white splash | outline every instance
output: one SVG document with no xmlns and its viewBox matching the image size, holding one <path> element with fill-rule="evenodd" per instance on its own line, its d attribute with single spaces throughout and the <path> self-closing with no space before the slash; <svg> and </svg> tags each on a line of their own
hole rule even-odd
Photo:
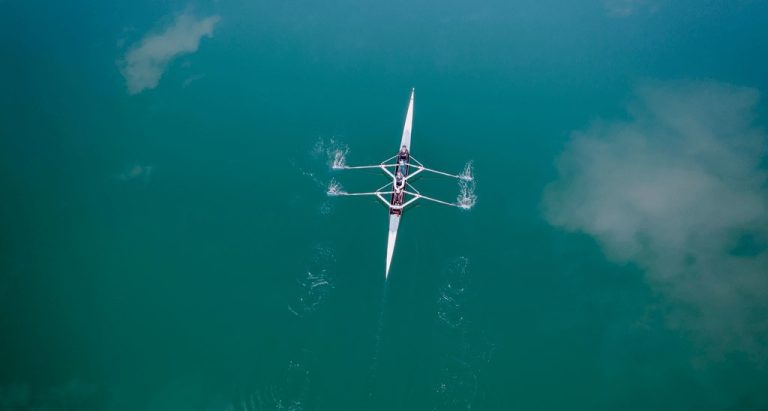
<svg viewBox="0 0 768 411">
<path fill-rule="evenodd" d="M 466 163 L 464 168 L 460 174 L 459 173 L 459 178 L 464 181 L 474 181 L 473 168 L 473 161 L 471 160 Z"/>
<path fill-rule="evenodd" d="M 461 174 L 459 174 L 460 178 L 458 183 L 460 189 L 457 198 L 457 204 L 463 209 L 469 210 L 475 205 L 477 198 L 475 193 L 476 185 L 473 173 L 473 168 L 472 161 L 469 161 L 465 166 Z"/>
<path fill-rule="evenodd" d="M 308 153 L 309 157 L 300 161 L 293 159 L 289 159 L 290 164 L 304 177 L 312 182 L 319 189 L 325 191 L 328 196 L 333 196 L 345 194 L 340 184 L 331 178 L 331 168 L 343 168 L 346 163 L 346 156 L 349 151 L 348 147 L 334 138 L 319 137 L 314 143 Z M 317 205 L 317 209 L 320 215 L 325 216 L 332 214 L 333 210 L 333 206 L 327 201 L 323 201 Z"/>
<path fill-rule="evenodd" d="M 340 183 L 334 179 L 331 179 L 331 180 L 328 185 L 327 195 L 332 196 L 341 195 L 346 193 L 343 189 Z"/>
<path fill-rule="evenodd" d="M 336 169 L 344 168 L 346 164 L 346 156 L 349 152 L 349 147 L 345 144 L 333 138 L 327 139 L 321 137 L 315 144 L 312 151 L 312 155 L 316 158 L 324 156 L 331 168 Z"/>
<path fill-rule="evenodd" d="M 336 149 L 333 154 L 333 158 L 332 169 L 340 169 L 345 167 L 346 163 L 346 154 L 350 151 L 346 147 L 343 149 Z"/>
</svg>

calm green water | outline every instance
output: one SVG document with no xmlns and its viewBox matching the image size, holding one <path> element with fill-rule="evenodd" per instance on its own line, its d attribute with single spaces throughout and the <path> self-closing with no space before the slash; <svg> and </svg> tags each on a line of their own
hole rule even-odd
<svg viewBox="0 0 768 411">
<path fill-rule="evenodd" d="M 768 91 L 766 3 L 718 1 L 449 2 L 175 2 L 68 2 L 0 0 L 0 358 L 0 409 L 135 410 L 248 410 L 259 409 L 353 410 L 768 409 L 766 361 L 737 345 L 709 355 L 707 337 L 669 323 L 670 297 L 648 280 L 643 263 L 610 259 L 595 237 L 549 224 L 541 207 L 545 186 L 559 178 L 555 163 L 574 131 L 585 130 L 597 119 L 624 120 L 637 83 L 701 78 Z M 350 190 L 374 189 L 387 181 L 378 174 L 329 171 L 328 152 L 347 147 L 349 164 L 378 163 L 397 149 L 410 87 L 416 88 L 412 155 L 430 167 L 457 172 L 473 159 L 478 200 L 471 212 L 423 203 L 404 214 L 390 279 L 384 283 L 387 212 L 372 199 L 326 197 L 325 189 L 333 177 Z M 172 58 L 157 85 L 129 95 L 119 61 L 147 34 L 162 32 L 178 13 L 220 17 L 211 38 L 203 37 L 197 51 Z M 458 190 L 455 182 L 424 177 L 417 186 L 422 192 L 453 200 Z M 762 328 L 749 328 L 761 353 L 767 349 Z M 768 119 L 763 102 L 754 109 L 758 125 Z M 760 305 L 754 315 L 767 318 Z"/>
</svg>

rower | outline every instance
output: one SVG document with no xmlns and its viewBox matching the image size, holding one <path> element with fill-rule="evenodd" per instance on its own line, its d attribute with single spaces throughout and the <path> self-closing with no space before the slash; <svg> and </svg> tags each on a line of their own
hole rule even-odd
<svg viewBox="0 0 768 411">
<path fill-rule="evenodd" d="M 401 171 L 397 171 L 397 173 L 395 177 L 395 183 L 394 185 L 395 191 L 399 191 L 403 189 L 405 181 L 404 182 L 404 177 Z"/>
<path fill-rule="evenodd" d="M 406 146 L 404 144 L 401 148 L 400 152 L 398 154 L 398 161 L 400 162 L 404 162 L 408 157 L 408 150 Z"/>
</svg>

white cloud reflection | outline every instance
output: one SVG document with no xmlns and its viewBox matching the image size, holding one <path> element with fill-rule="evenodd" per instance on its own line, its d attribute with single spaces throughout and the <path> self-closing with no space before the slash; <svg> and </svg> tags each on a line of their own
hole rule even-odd
<svg viewBox="0 0 768 411">
<path fill-rule="evenodd" d="M 669 302 L 668 324 L 690 336 L 705 348 L 709 356 L 744 351 L 755 361 L 764 362 L 768 354 L 768 195 L 763 159 L 766 140 L 765 132 L 753 124 L 754 110 L 759 98 L 757 90 L 710 82 L 649 83 L 638 88 L 636 99 L 630 107 L 631 120 L 598 122 L 586 131 L 576 133 L 558 162 L 559 180 L 547 187 L 544 199 L 546 216 L 550 223 L 568 230 L 584 232 L 596 238 L 610 259 L 635 263 L 646 270 L 648 283 Z"/>
<path fill-rule="evenodd" d="M 175 58 L 182 55 L 196 52 L 202 37 L 212 37 L 214 28 L 220 19 L 218 15 L 199 19 L 188 13 L 184 13 L 177 16 L 170 25 L 164 28 L 161 32 L 148 34 L 136 44 L 132 45 L 126 54 L 118 63 L 121 73 L 125 77 L 128 93 L 132 95 L 137 94 L 146 89 L 152 89 L 156 87 L 170 62 Z"/>
</svg>

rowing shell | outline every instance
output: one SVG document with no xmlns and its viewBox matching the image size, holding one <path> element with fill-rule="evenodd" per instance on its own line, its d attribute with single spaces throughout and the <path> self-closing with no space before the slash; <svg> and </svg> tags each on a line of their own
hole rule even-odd
<svg viewBox="0 0 768 411">
<path fill-rule="evenodd" d="M 388 276 L 396 242 L 401 215 L 402 215 L 401 210 L 390 209 L 390 215 L 387 250 L 385 278 Z M 411 146 L 411 140 L 413 116 L 414 90 L 412 89 L 401 140 L 401 144 L 398 148 L 398 152 L 404 145 L 410 154 Z M 406 162 L 404 175 L 407 175 L 408 164 Z"/>
<path fill-rule="evenodd" d="M 417 189 L 410 184 L 414 177 L 422 173 L 430 173 L 463 181 L 472 181 L 472 176 L 467 173 L 463 173 L 458 175 L 428 168 L 410 155 L 413 115 L 414 93 L 412 88 L 400 145 L 397 154 L 378 164 L 352 166 L 334 163 L 333 168 L 349 170 L 379 169 L 392 179 L 390 183 L 385 185 L 374 191 L 360 192 L 346 192 L 339 189 L 338 185 L 329 188 L 328 195 L 339 196 L 374 196 L 387 206 L 389 210 L 389 224 L 385 276 L 388 277 L 395 247 L 400 220 L 403 212 L 408 206 L 418 200 L 427 201 L 443 205 L 467 209 L 471 208 L 472 204 L 445 201 L 421 194 Z M 395 159 L 394 163 L 389 161 Z"/>
</svg>

